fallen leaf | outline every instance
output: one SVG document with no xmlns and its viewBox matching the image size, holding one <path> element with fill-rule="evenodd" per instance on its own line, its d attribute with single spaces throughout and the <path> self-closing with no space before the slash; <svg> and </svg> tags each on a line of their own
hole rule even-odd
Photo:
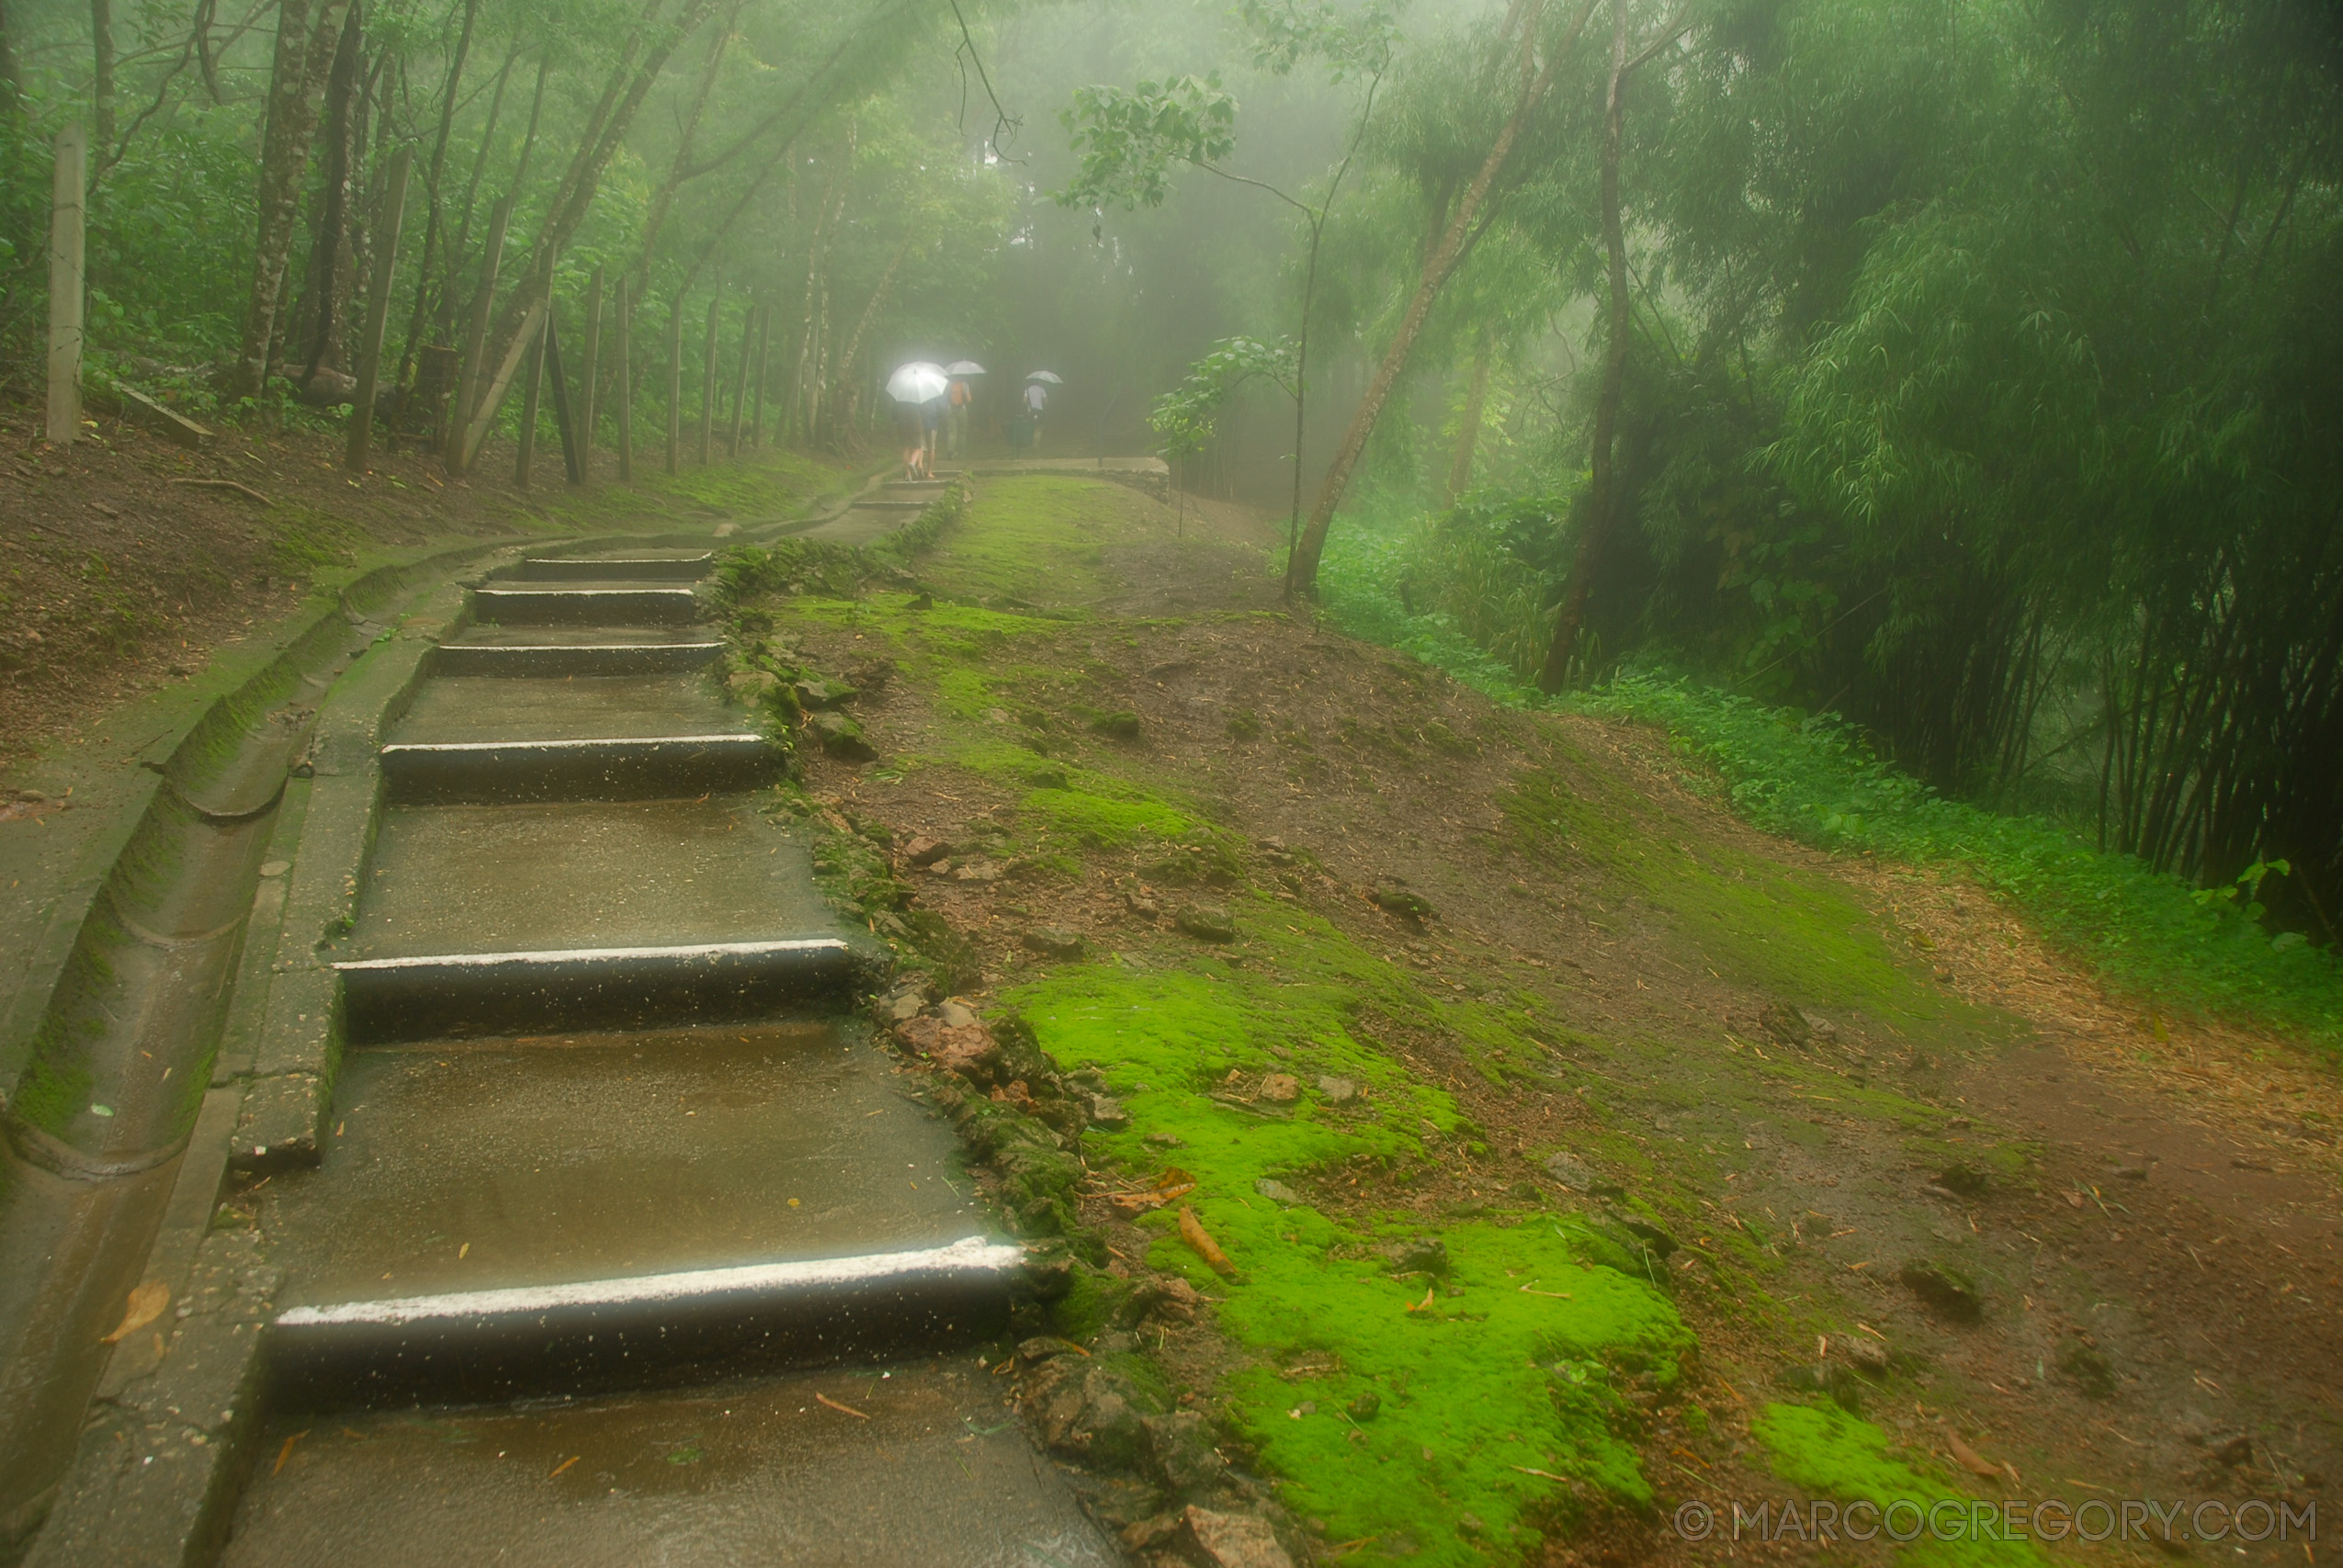
<svg viewBox="0 0 2343 1568">
<path fill-rule="evenodd" d="M 158 1280 L 149 1280 L 141 1283 L 130 1292 L 127 1300 L 125 1314 L 118 1326 L 100 1342 L 108 1344 L 115 1344 L 157 1319 L 169 1303 L 170 1295 L 168 1286 Z"/>
<path fill-rule="evenodd" d="M 1988 1461 L 1964 1442 L 1956 1432 L 1948 1427 L 1946 1433 L 1949 1447 L 1953 1458 L 1965 1469 L 1977 1475 L 1997 1480 L 2004 1479 L 2003 1468 Z"/>
<path fill-rule="evenodd" d="M 1183 1205 L 1179 1212 L 1179 1227 L 1182 1237 L 1210 1267 L 1225 1277 L 1233 1277 L 1237 1271 L 1235 1266 L 1187 1205 Z"/>
<path fill-rule="evenodd" d="M 867 1421 L 871 1418 L 867 1414 L 834 1400 L 826 1395 L 817 1392 L 816 1398 L 821 1404 L 857 1418 Z"/>
<path fill-rule="evenodd" d="M 289 1435 L 284 1441 L 272 1471 L 272 1475 L 281 1472 L 289 1461 L 298 1441 L 309 1434 L 307 1429 Z"/>
<path fill-rule="evenodd" d="M 1410 1303 L 1405 1308 L 1409 1314 L 1431 1310 L 1434 1301 L 1434 1288 L 1428 1284 L 1425 1296 L 1421 1303 Z"/>
<path fill-rule="evenodd" d="M 554 1479 L 579 1462 L 583 1455 L 570 1457 L 549 1474 L 548 1480 Z"/>
</svg>

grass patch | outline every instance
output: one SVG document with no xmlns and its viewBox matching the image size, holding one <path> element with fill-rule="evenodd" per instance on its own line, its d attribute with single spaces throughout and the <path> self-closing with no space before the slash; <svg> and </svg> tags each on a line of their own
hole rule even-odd
<svg viewBox="0 0 2343 1568">
<path fill-rule="evenodd" d="M 1440 616 L 1409 615 L 1397 590 L 1403 547 L 1398 537 L 1351 532 L 1330 544 L 1321 579 L 1326 605 L 1350 634 L 1408 650 L 1510 707 L 1567 706 L 1602 717 L 1652 723 L 1667 729 L 1681 750 L 1715 769 L 1733 807 L 1754 826 L 1824 848 L 1876 853 L 1964 873 L 2009 901 L 2048 936 L 2156 1010 L 2224 1016 L 2300 1034 L 2329 1051 L 2343 1051 L 2343 962 L 2291 932 L 2273 937 L 2259 925 L 2246 889 L 2198 889 L 2131 856 L 2100 852 L 2064 827 L 2040 817 L 1999 814 L 1945 797 L 1879 760 L 1854 729 L 1835 717 L 1774 708 L 1688 680 L 1632 671 L 1560 703 L 1542 696 Z"/>
<path fill-rule="evenodd" d="M 988 480 L 968 515 L 968 525 L 942 541 L 925 563 L 925 571 L 945 592 L 979 603 L 1012 602 L 1034 605 L 1068 606 L 1102 599 L 1115 588 L 1104 568 L 1105 547 L 1143 532 L 1131 514 L 1138 498 L 1120 486 L 1076 477 L 1008 476 Z"/>
</svg>

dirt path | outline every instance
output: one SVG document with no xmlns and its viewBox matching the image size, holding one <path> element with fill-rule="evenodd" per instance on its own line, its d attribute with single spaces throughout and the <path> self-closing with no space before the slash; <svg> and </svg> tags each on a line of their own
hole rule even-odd
<svg viewBox="0 0 2343 1568">
<path fill-rule="evenodd" d="M 1023 556 L 1026 600 L 1079 617 L 966 658 L 1002 678 L 986 710 L 911 669 L 862 705 L 883 767 L 812 762 L 808 788 L 892 835 L 1056 859 L 1058 872 L 993 881 L 897 872 L 975 948 L 984 999 L 1029 988 L 1066 960 L 1038 950 L 1071 935 L 1092 955 L 1151 953 L 1185 892 L 1157 849 L 1097 842 L 1071 853 L 1035 838 L 1031 783 L 969 747 L 973 731 L 1204 808 L 1245 862 L 1238 874 L 1460 1008 L 1453 1029 L 1365 1010 L 1350 1027 L 1451 1094 L 1483 1136 L 1430 1173 L 1311 1181 L 1310 1203 L 1363 1224 L 1412 1213 L 1429 1228 L 1507 1203 L 1601 1209 L 1610 1190 L 1666 1232 L 1672 1297 L 1701 1344 L 1699 1374 L 1633 1420 L 1658 1496 L 1653 1513 L 1615 1517 L 1554 1555 L 1709 1556 L 1661 1528 L 1676 1503 L 1830 1492 L 1763 1434 L 1771 1407 L 1834 1403 L 1879 1425 L 1894 1461 L 1992 1498 L 2322 1499 L 2343 1450 L 2337 1077 L 2294 1045 L 2141 1017 L 2108 997 L 1975 889 L 1912 869 L 1824 856 L 1749 830 L 1653 734 L 1577 717 L 1509 713 L 1412 661 L 1269 612 L 1256 553 L 1274 524 L 1228 508 L 1189 518 L 1184 539 L 1130 500 L 1058 497 L 1088 531 L 1077 563 Z M 889 650 L 886 621 L 814 616 L 781 627 L 805 659 L 839 670 Z M 941 597 L 1008 570 L 979 509 L 970 536 L 948 539 L 921 574 Z M 1157 1349 L 1183 1386 L 1207 1391 L 1244 1360 L 1207 1333 L 1169 1327 Z M 1150 1238 L 1110 1196 L 1105 1178 L 1084 1213 L 1115 1239 L 1116 1270 L 1148 1278 Z M 1530 1050 L 1470 1026 L 1473 1005 L 1519 1010 Z M 2193 1549 L 2271 1561 L 2317 1549 L 2277 1540 Z"/>
</svg>

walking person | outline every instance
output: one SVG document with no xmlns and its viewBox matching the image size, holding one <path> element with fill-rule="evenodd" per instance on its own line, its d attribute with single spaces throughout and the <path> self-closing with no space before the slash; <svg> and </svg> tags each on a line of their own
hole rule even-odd
<svg viewBox="0 0 2343 1568">
<path fill-rule="evenodd" d="M 924 454 L 925 437 L 922 405 L 898 401 L 895 406 L 897 429 L 901 448 L 905 479 L 916 480 L 923 477 L 922 469 Z"/>
<path fill-rule="evenodd" d="M 1030 440 L 1037 446 L 1040 437 L 1044 413 L 1048 400 L 1048 391 L 1046 384 L 1037 379 L 1028 381 L 1024 396 L 1026 416 L 1031 428 Z"/>
<path fill-rule="evenodd" d="M 968 419 L 972 401 L 972 389 L 965 377 L 953 379 L 947 393 L 946 451 L 953 461 L 962 460 L 965 456 Z"/>
<path fill-rule="evenodd" d="M 941 368 L 930 363 L 916 361 L 899 367 L 889 378 L 885 389 L 895 405 L 895 418 L 901 446 L 906 479 L 914 480 L 928 478 L 948 378 Z"/>
<path fill-rule="evenodd" d="M 921 404 L 921 412 L 922 434 L 922 457 L 921 479 L 933 479 L 940 430 L 945 417 L 946 399 L 939 396 Z"/>
</svg>

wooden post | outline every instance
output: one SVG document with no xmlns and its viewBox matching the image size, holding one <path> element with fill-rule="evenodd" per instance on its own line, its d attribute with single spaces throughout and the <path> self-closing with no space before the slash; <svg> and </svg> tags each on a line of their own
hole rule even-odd
<svg viewBox="0 0 2343 1568">
<path fill-rule="evenodd" d="M 614 305 L 615 359 L 614 397 L 617 407 L 617 437 L 619 481 L 632 481 L 632 400 L 630 346 L 630 324 L 631 304 L 627 278 L 622 275 L 617 281 Z"/>
<path fill-rule="evenodd" d="M 369 457 L 375 400 L 412 159 L 412 147 L 402 147 L 391 163 L 385 197 L 374 238 L 375 267 L 369 285 L 366 316 L 358 346 L 357 384 L 345 448 L 345 466 L 355 472 L 365 472 Z"/>
<path fill-rule="evenodd" d="M 761 446 L 761 440 L 768 364 L 769 332 L 773 308 L 769 301 L 760 311 L 757 343 L 753 412 L 749 442 L 753 446 Z"/>
<path fill-rule="evenodd" d="M 705 341 L 702 384 L 697 434 L 697 463 L 704 468 L 709 460 L 716 398 L 720 291 L 709 300 Z"/>
<path fill-rule="evenodd" d="M 523 372 L 524 387 L 523 407 L 520 420 L 514 483 L 524 491 L 529 491 L 538 414 L 546 335 L 550 319 L 549 311 L 540 324 L 536 341 L 530 347 Z"/>
<path fill-rule="evenodd" d="M 481 378 L 481 361 L 483 355 L 512 199 L 509 194 L 494 209 L 481 260 L 481 280 L 467 330 L 465 352 L 456 400 L 443 446 L 443 456 L 449 472 L 461 475 L 472 455 L 464 448 Z"/>
<path fill-rule="evenodd" d="M 572 417 L 572 407 L 561 361 L 555 313 L 549 302 L 543 342 L 546 378 L 550 387 L 557 428 L 561 441 L 566 481 L 573 487 L 584 483 L 583 442 Z"/>
<path fill-rule="evenodd" d="M 575 423 L 578 460 L 575 482 L 583 483 L 587 476 L 594 429 L 604 272 L 604 266 L 597 265 L 590 276 L 586 300 L 580 377 L 580 394 Z"/>
<path fill-rule="evenodd" d="M 86 132 L 79 123 L 64 126 L 55 139 L 49 291 L 50 314 L 46 437 L 53 445 L 67 446 L 78 438 L 82 414 L 81 378 L 84 355 L 85 267 L 85 231 Z"/>
<path fill-rule="evenodd" d="M 752 344 L 758 315 L 757 310 L 753 304 L 743 314 L 742 332 L 737 360 L 735 380 L 732 391 L 730 426 L 728 435 L 728 456 L 736 460 L 740 455 L 746 386 Z"/>
<path fill-rule="evenodd" d="M 683 318 L 683 299 L 680 294 L 672 301 L 667 344 L 666 430 L 665 468 L 669 475 L 680 472 L 681 430 L 680 391 L 681 388 L 681 339 Z"/>
</svg>

